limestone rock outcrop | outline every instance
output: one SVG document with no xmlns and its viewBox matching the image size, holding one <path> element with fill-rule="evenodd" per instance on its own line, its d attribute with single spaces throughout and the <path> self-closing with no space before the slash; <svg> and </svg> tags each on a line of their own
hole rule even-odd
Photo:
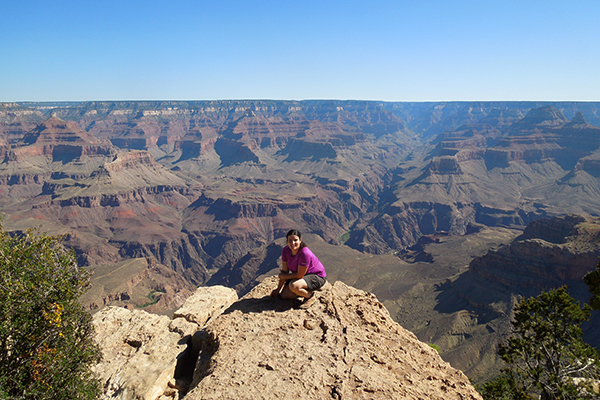
<svg viewBox="0 0 600 400">
<path fill-rule="evenodd" d="M 416 398 L 429 399 L 481 399 L 464 374 L 443 361 L 435 350 L 393 321 L 384 306 L 373 295 L 337 282 L 316 293 L 317 301 L 309 309 L 297 309 L 292 301 L 270 298 L 269 294 L 276 284 L 276 276 L 264 281 L 217 316 L 207 313 L 205 309 L 221 312 L 232 298 L 223 287 L 201 288 L 175 315 L 175 319 L 116 308 L 105 308 L 93 317 L 105 360 L 96 369 L 102 376 L 106 399 L 242 399 L 257 398 L 364 399 Z M 202 329 L 204 318 L 210 318 Z"/>
<path fill-rule="evenodd" d="M 31 157 L 40 156 L 45 156 L 49 157 L 54 161 L 58 161 L 67 162 L 83 156 L 104 156 L 108 157 L 117 152 L 108 141 L 99 139 L 78 127 L 77 123 L 65 121 L 53 116 L 47 120 L 40 124 L 34 129 L 26 133 L 16 147 L 7 153 L 5 161 L 22 162 Z"/>
<path fill-rule="evenodd" d="M 503 285 L 512 289 L 558 287 L 565 284 L 572 285 L 576 282 L 580 282 L 584 275 L 596 266 L 600 251 L 599 233 L 600 221 L 597 217 L 570 215 L 562 217 L 540 219 L 530 224 L 521 236 L 509 245 L 490 251 L 484 256 L 475 258 L 470 264 L 469 271 L 484 281 Z"/>
<path fill-rule="evenodd" d="M 177 367 L 185 362 L 192 335 L 201 329 L 206 320 L 195 319 L 199 324 L 188 321 L 180 316 L 172 320 L 168 317 L 151 314 L 141 310 L 132 311 L 119 307 L 105 307 L 94 315 L 93 322 L 96 332 L 96 340 L 102 349 L 103 361 L 93 368 L 100 378 L 103 388 L 103 399 L 133 399 L 156 400 L 166 393 L 174 396 L 178 392 L 177 388 L 185 387 L 186 381 L 178 382 L 173 379 L 178 373 Z M 222 287 L 198 288 L 191 298 L 191 303 L 186 302 L 181 309 L 190 309 L 191 304 L 201 304 L 199 311 L 210 317 L 206 310 L 223 310 L 238 298 L 234 290 Z M 179 311 L 178 315 L 187 314 Z"/>
<path fill-rule="evenodd" d="M 103 398 L 154 400 L 164 393 L 169 381 L 173 377 L 178 357 L 185 349 L 185 343 L 181 343 L 181 336 L 176 332 L 170 332 L 169 327 L 169 317 L 150 314 L 140 310 L 130 311 L 124 308 L 108 307 L 95 314 L 93 321 L 97 332 L 97 342 L 101 345 L 103 360 L 94 370 L 100 378 L 104 392 Z"/>
<path fill-rule="evenodd" d="M 374 295 L 348 286 L 339 281 L 316 294 L 317 302 L 307 310 L 295 309 L 287 301 L 268 298 L 268 294 L 275 284 L 275 279 L 267 279 L 207 326 L 195 373 L 194 388 L 184 397 L 191 400 L 260 398 L 265 399 L 296 398 L 327 399 L 380 399 L 401 398 L 454 399 L 480 399 L 464 374 L 443 361 L 435 350 L 393 321 L 388 312 Z"/>
<path fill-rule="evenodd" d="M 213 317 L 220 315 L 223 311 L 238 299 L 236 292 L 232 289 L 222 286 L 215 286 L 198 290 L 190 297 L 186 301 L 182 307 L 175 312 L 174 318 L 184 318 L 188 321 L 196 324 L 202 326 Z"/>
</svg>

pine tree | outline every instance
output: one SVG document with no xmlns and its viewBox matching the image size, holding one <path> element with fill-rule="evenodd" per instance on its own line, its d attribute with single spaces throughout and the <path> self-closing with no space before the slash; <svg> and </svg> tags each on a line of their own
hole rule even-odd
<svg viewBox="0 0 600 400">
<path fill-rule="evenodd" d="M 595 310 L 600 310 L 600 262 L 599 262 L 596 270 L 590 272 L 584 276 L 584 281 L 588 287 L 592 297 L 589 302 L 590 306 Z"/>
<path fill-rule="evenodd" d="M 597 387 L 600 377 L 600 364 L 597 351 L 583 341 L 581 323 L 589 319 L 591 308 L 587 305 L 582 307 L 567 292 L 565 287 L 542 293 L 536 297 L 527 300 L 523 299 L 515 308 L 513 327 L 513 333 L 505 345 L 500 346 L 499 355 L 509 365 L 496 380 L 485 385 L 482 393 L 486 399 L 527 399 L 531 393 L 539 393 L 542 400 L 559 399 L 598 399 Z M 499 397 L 501 387 L 505 388 L 504 397 Z"/>
</svg>

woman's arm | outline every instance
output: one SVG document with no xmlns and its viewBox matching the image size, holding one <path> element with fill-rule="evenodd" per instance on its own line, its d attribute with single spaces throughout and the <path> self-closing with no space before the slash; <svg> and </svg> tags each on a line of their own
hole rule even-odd
<svg viewBox="0 0 600 400">
<path fill-rule="evenodd" d="M 288 263 L 286 261 L 282 261 L 282 269 L 279 274 L 279 284 L 278 288 L 280 291 L 286 281 L 284 280 L 290 279 L 290 272 L 288 267 Z"/>
<path fill-rule="evenodd" d="M 302 279 L 308 270 L 308 265 L 298 265 L 298 270 L 297 272 L 287 273 L 281 272 L 279 275 L 280 280 L 282 276 L 284 277 L 284 281 L 287 279 Z"/>
<path fill-rule="evenodd" d="M 271 293 L 271 297 L 276 297 L 281 291 L 285 283 L 286 279 L 290 279 L 289 276 L 289 272 L 288 263 L 284 261 L 282 261 L 282 269 L 279 274 L 279 280 L 278 287 Z"/>
</svg>

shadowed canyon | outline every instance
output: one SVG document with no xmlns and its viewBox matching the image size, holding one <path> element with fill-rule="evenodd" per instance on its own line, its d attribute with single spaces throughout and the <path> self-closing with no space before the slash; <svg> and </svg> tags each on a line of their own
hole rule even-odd
<svg viewBox="0 0 600 400">
<path fill-rule="evenodd" d="M 94 271 L 93 286 L 82 301 L 93 311 L 110 304 L 168 314 L 179 308 L 197 286 L 225 285 L 244 295 L 278 267 L 285 234 L 291 227 L 303 231 L 305 241 L 326 267 L 330 283 L 338 281 L 375 294 L 389 311 L 392 318 L 425 342 L 438 345 L 443 358 L 477 382 L 494 375 L 500 366 L 496 353 L 498 344 L 509 333 L 511 309 L 520 296 L 535 296 L 542 290 L 567 284 L 577 300 L 588 301 L 581 277 L 597 266 L 600 249 L 600 103 L 471 102 L 405 103 L 354 101 L 255 101 L 28 103 L 0 103 L 0 208 L 5 229 L 13 233 L 35 228 L 53 235 L 64 235 L 66 244 L 76 250 L 80 264 Z M 586 327 L 588 342 L 599 347 L 598 320 L 596 315 Z"/>
</svg>

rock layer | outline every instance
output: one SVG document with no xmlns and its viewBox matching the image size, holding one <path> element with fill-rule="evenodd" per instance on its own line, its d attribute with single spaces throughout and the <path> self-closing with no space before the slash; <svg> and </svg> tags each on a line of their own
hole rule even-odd
<svg viewBox="0 0 600 400">
<path fill-rule="evenodd" d="M 443 314 L 436 320 L 432 320 L 414 330 L 420 339 L 432 341 L 440 346 L 445 360 L 466 372 L 472 378 L 492 378 L 504 365 L 497 356 L 498 345 L 511 333 L 511 323 L 514 307 L 521 298 L 535 297 L 542 292 L 566 285 L 571 296 L 583 303 L 589 301 L 589 292 L 582 280 L 583 276 L 597 266 L 600 253 L 600 219 L 596 217 L 572 215 L 562 217 L 543 218 L 531 223 L 522 234 L 511 242 L 488 250 L 484 255 L 476 257 L 470 262 L 469 270 L 456 278 L 438 286 L 435 309 Z M 600 319 L 594 313 L 590 321 L 584 325 L 585 340 L 593 346 L 598 346 Z M 448 322 L 452 317 L 457 321 L 448 330 Z"/>
<path fill-rule="evenodd" d="M 175 319 L 112 307 L 104 308 L 93 317 L 105 360 L 94 369 L 101 375 L 105 399 L 235 399 L 259 398 L 264 399 L 297 398 L 324 399 L 382 399 L 399 398 L 422 399 L 481 399 L 464 374 L 443 361 L 436 351 L 392 320 L 388 312 L 375 296 L 337 282 L 316 293 L 317 301 L 308 309 L 296 309 L 292 301 L 271 298 L 268 294 L 276 284 L 276 276 L 266 279 L 240 300 L 234 303 L 220 315 L 209 315 L 206 310 L 222 310 L 230 303 L 232 290 L 220 287 L 201 288 L 176 314 Z M 191 388 L 187 393 L 189 381 L 193 376 Z M 194 297 L 203 298 L 200 302 L 192 301 Z"/>
<path fill-rule="evenodd" d="M 521 236 L 508 246 L 503 246 L 496 250 L 490 250 L 485 256 L 476 258 L 470 263 L 469 272 L 484 281 L 496 283 L 514 290 L 518 288 L 544 288 L 555 287 L 581 281 L 584 275 L 595 266 L 600 255 L 600 226 L 598 218 L 571 215 L 552 219 L 544 218 L 530 224 Z"/>
</svg>

